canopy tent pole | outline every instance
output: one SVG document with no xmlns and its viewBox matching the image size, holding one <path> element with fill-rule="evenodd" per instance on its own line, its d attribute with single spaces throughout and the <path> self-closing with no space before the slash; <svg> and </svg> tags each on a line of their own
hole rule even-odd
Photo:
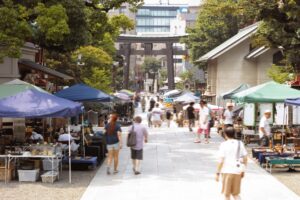
<svg viewBox="0 0 300 200">
<path fill-rule="evenodd" d="M 82 114 L 82 149 L 83 157 L 85 157 L 85 138 L 84 123 L 84 111 Z"/>
<path fill-rule="evenodd" d="M 284 133 L 284 128 L 286 116 L 284 115 L 286 115 L 285 110 L 286 112 L 286 106 L 284 103 L 284 109 L 283 116 L 283 120 L 282 133 L 282 144 L 281 144 L 283 147 L 283 141 L 284 143 L 283 138 L 285 134 Z"/>
<path fill-rule="evenodd" d="M 72 183 L 72 179 L 71 168 L 71 140 L 70 125 L 70 120 L 68 120 L 68 128 L 69 142 L 69 183 Z"/>
</svg>

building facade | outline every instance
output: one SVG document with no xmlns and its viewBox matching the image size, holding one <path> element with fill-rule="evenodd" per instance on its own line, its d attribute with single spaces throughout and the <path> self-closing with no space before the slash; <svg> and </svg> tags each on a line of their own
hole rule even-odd
<svg viewBox="0 0 300 200">
<path fill-rule="evenodd" d="M 210 85 L 212 93 L 216 94 L 216 98 L 222 94 L 231 90 L 243 84 L 248 84 L 251 86 L 255 86 L 270 81 L 270 79 L 267 74 L 268 69 L 275 62 L 277 55 L 281 52 L 277 49 L 273 49 L 262 47 L 253 49 L 251 43 L 251 37 L 257 30 L 259 24 L 255 24 L 241 30 L 234 36 L 206 54 L 201 57 L 198 61 L 201 62 L 207 62 L 207 85 Z"/>
</svg>

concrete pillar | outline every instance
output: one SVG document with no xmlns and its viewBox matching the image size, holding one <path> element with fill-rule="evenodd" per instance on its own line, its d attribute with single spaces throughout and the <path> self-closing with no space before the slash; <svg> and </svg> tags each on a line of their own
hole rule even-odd
<svg viewBox="0 0 300 200">
<path fill-rule="evenodd" d="M 167 56 L 167 64 L 168 80 L 168 86 L 169 90 L 171 90 L 175 89 L 174 72 L 174 68 L 173 51 L 173 44 L 172 42 L 168 42 L 167 44 L 166 42 Z"/>
<path fill-rule="evenodd" d="M 123 76 L 123 85 L 124 89 L 129 89 L 129 77 L 130 63 L 131 47 L 131 43 L 125 43 L 127 44 L 123 44 L 123 46 L 125 54 L 124 57 L 125 55 L 125 62 L 123 74 L 124 78 Z"/>
</svg>

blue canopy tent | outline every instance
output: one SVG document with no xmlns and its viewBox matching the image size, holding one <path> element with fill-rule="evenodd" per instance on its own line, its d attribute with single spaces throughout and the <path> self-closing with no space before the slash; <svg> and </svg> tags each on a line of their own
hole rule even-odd
<svg viewBox="0 0 300 200">
<path fill-rule="evenodd" d="M 96 89 L 84 84 L 80 83 L 81 84 L 77 84 L 70 87 L 62 90 L 54 94 L 56 95 L 56 96 L 74 101 L 84 102 L 88 101 L 92 101 L 109 102 L 114 98 L 100 90 Z"/>
<path fill-rule="evenodd" d="M 287 99 L 283 102 L 287 105 L 291 105 L 300 106 L 300 98 L 294 98 L 292 99 Z"/>
<path fill-rule="evenodd" d="M 83 102 L 109 102 L 113 100 L 113 97 L 107 94 L 100 90 L 91 87 L 85 84 L 81 83 L 72 86 L 68 88 L 62 90 L 54 94 L 56 95 L 56 96 L 74 101 Z M 82 146 L 83 154 L 85 157 L 85 140 L 84 129 L 82 128 L 82 139 L 83 137 Z M 83 128 L 83 120 L 83 115 L 82 118 L 82 126 Z"/>
<path fill-rule="evenodd" d="M 57 117 L 70 117 L 75 116 L 82 112 L 82 104 L 74 102 L 61 98 L 55 96 L 39 88 L 28 83 L 19 81 L 17 81 L 6 84 L 0 85 L 0 117 L 21 118 L 34 118 Z M 69 180 L 71 184 L 71 158 L 70 139 L 69 141 Z M 70 135 L 70 127 L 68 127 L 68 132 Z"/>
</svg>

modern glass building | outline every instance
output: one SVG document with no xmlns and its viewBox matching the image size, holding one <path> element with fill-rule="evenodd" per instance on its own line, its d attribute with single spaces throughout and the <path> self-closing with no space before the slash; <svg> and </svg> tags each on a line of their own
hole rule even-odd
<svg viewBox="0 0 300 200">
<path fill-rule="evenodd" d="M 170 32 L 170 26 L 171 20 L 177 19 L 176 18 L 177 14 L 181 12 L 187 12 L 187 6 L 185 5 L 144 5 L 144 6 L 140 8 L 136 14 L 136 32 L 139 33 L 147 32 L 151 33 L 162 32 Z"/>
</svg>

